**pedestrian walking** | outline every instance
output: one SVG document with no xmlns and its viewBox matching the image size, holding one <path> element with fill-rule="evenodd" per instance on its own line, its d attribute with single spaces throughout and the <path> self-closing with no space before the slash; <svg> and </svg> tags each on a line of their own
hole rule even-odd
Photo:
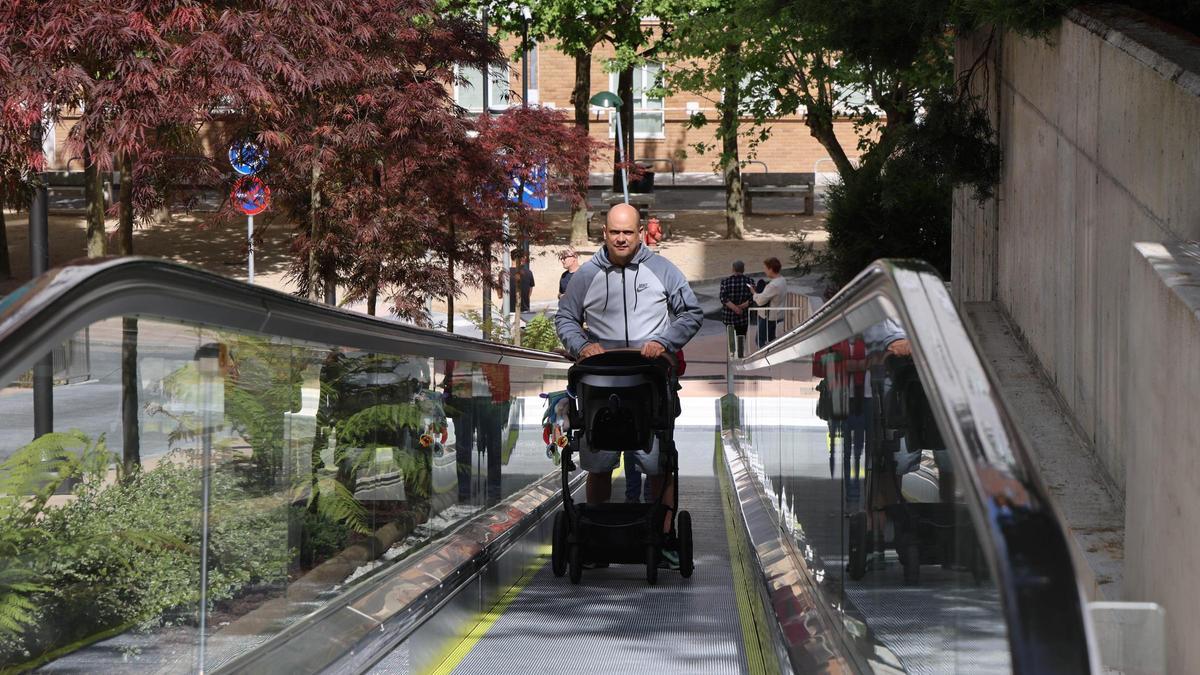
<svg viewBox="0 0 1200 675">
<path fill-rule="evenodd" d="M 559 258 L 564 271 L 560 277 L 558 293 L 558 298 L 560 299 L 565 295 L 570 280 L 580 267 L 578 252 L 573 247 L 569 247 L 559 252 Z"/>
<path fill-rule="evenodd" d="M 525 252 L 521 249 L 513 249 L 511 253 L 512 265 L 509 269 L 509 302 L 514 311 L 519 311 L 523 313 L 530 311 L 530 298 L 532 289 L 535 284 L 533 274 L 529 266 Z"/>
</svg>

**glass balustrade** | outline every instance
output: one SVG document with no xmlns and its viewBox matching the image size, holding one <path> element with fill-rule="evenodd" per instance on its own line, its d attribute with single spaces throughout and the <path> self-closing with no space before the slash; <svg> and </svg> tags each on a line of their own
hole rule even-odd
<svg viewBox="0 0 1200 675">
<path fill-rule="evenodd" d="M 564 387 L 566 371 L 548 362 L 544 368 L 380 352 L 141 316 L 101 320 L 48 353 L 73 356 L 74 370 L 59 367 L 52 376 L 53 431 L 34 439 L 34 377 L 29 373 L 0 389 L 0 663 L 7 667 L 84 672 L 210 670 L 257 646 L 352 588 L 427 546 L 463 521 L 556 469 L 542 436 L 543 393 Z"/>
<path fill-rule="evenodd" d="M 958 477 L 964 474 L 929 404 L 927 389 L 914 364 L 907 329 L 898 317 L 892 317 L 814 353 L 798 354 L 784 362 L 736 373 L 735 390 L 740 406 L 739 441 L 771 497 L 780 526 L 789 534 L 815 576 L 824 601 L 851 633 L 876 644 L 876 661 L 910 673 L 1011 672 L 1010 649 L 1000 594 L 983 553 Z"/>
</svg>

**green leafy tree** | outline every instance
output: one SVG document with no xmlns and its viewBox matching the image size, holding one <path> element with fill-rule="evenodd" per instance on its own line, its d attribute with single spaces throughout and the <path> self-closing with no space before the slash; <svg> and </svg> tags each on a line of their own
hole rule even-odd
<svg viewBox="0 0 1200 675">
<path fill-rule="evenodd" d="M 916 253 L 943 270 L 948 270 L 950 196 L 954 186 L 968 184 L 984 197 L 997 178 L 1000 158 L 987 117 L 970 93 L 971 71 L 956 79 L 951 61 L 955 26 L 985 10 L 996 13 L 995 3 L 984 0 L 918 0 L 912 3 L 882 3 L 872 0 L 827 3 L 816 0 L 751 0 L 732 4 L 715 1 L 702 9 L 674 13 L 669 44 L 678 61 L 697 63 L 676 76 L 678 84 L 724 91 L 720 138 L 737 138 L 736 114 L 747 114 L 760 129 L 779 115 L 800 114 L 811 136 L 823 146 L 839 172 L 841 183 L 829 196 L 831 240 L 825 262 L 833 264 L 834 280 L 843 281 L 874 258 Z M 837 131 L 848 121 L 857 132 L 857 147 L 847 147 Z M 736 150 L 726 142 L 721 162 L 728 167 Z M 812 248 L 798 242 L 801 253 Z"/>
<path fill-rule="evenodd" d="M 752 37 L 756 29 L 743 26 L 738 22 L 746 17 L 731 0 L 707 0 L 699 3 L 664 3 L 660 10 L 667 24 L 659 51 L 670 64 L 665 73 L 667 90 L 692 92 L 711 97 L 710 101 L 719 113 L 717 136 L 720 146 L 715 166 L 722 172 L 725 189 L 726 239 L 744 239 L 744 200 L 741 176 L 742 154 L 739 141 L 747 132 L 742 124 L 744 102 L 754 98 L 752 75 L 743 56 L 743 43 Z M 688 124 L 696 129 L 710 122 L 703 113 L 695 113 Z M 763 109 L 758 122 L 770 117 L 773 110 Z M 714 148 L 699 143 L 696 148 L 702 154 Z M 759 123 L 758 140 L 764 140 L 766 135 Z"/>
<path fill-rule="evenodd" d="M 645 0 L 533 0 L 522 5 L 531 11 L 528 26 L 529 44 L 522 45 L 522 49 L 529 49 L 534 42 L 554 40 L 558 50 L 574 59 L 575 75 L 571 98 L 576 126 L 586 135 L 590 127 L 590 98 L 592 94 L 591 73 L 594 49 L 607 41 L 617 47 L 618 55 L 614 67 L 624 71 L 621 81 L 625 93 L 617 92 L 627 104 L 622 111 L 622 124 L 627 133 L 627 147 L 632 148 L 633 132 L 632 95 L 632 67 L 645 56 L 644 48 L 650 34 L 641 24 L 640 17 L 653 13 L 650 3 Z M 486 9 L 493 24 L 507 33 L 520 34 L 526 26 L 521 4 L 495 5 L 477 0 L 452 3 L 459 10 L 481 11 Z M 587 234 L 586 203 L 572 206 L 571 242 L 577 244 L 585 242 Z M 580 192 L 586 194 L 586 184 L 576 187 Z"/>
</svg>

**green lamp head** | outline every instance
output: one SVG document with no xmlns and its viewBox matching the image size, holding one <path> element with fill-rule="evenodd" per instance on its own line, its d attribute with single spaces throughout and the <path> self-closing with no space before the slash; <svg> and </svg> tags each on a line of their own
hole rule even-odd
<svg viewBox="0 0 1200 675">
<path fill-rule="evenodd" d="M 601 91 L 590 98 L 589 103 L 595 106 L 607 108 L 620 108 L 623 103 L 621 98 L 613 92 L 607 91 Z"/>
</svg>

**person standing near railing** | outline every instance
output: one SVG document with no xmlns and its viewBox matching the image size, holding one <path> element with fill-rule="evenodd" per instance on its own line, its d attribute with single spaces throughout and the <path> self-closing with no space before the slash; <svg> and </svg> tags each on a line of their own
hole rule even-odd
<svg viewBox="0 0 1200 675">
<path fill-rule="evenodd" d="M 722 280 L 720 288 L 719 297 L 722 307 L 722 320 L 724 324 L 733 328 L 734 334 L 733 352 L 739 357 L 744 356 L 745 347 L 744 343 L 749 323 L 749 309 L 753 293 L 750 289 L 752 281 L 745 273 L 744 261 L 738 260 L 732 263 L 732 275 Z"/>
<path fill-rule="evenodd" d="M 784 302 L 787 292 L 787 285 L 786 280 L 781 274 L 782 265 L 779 259 L 774 256 L 764 260 L 764 268 L 767 278 L 767 283 L 761 292 L 753 292 L 752 298 L 756 305 L 761 308 L 759 324 L 756 336 L 757 345 L 760 349 L 776 339 L 776 329 L 778 324 L 783 318 L 783 310 L 778 309 Z M 751 283 L 746 286 L 753 291 L 754 287 Z M 765 322 L 761 317 L 765 314 Z"/>
</svg>

